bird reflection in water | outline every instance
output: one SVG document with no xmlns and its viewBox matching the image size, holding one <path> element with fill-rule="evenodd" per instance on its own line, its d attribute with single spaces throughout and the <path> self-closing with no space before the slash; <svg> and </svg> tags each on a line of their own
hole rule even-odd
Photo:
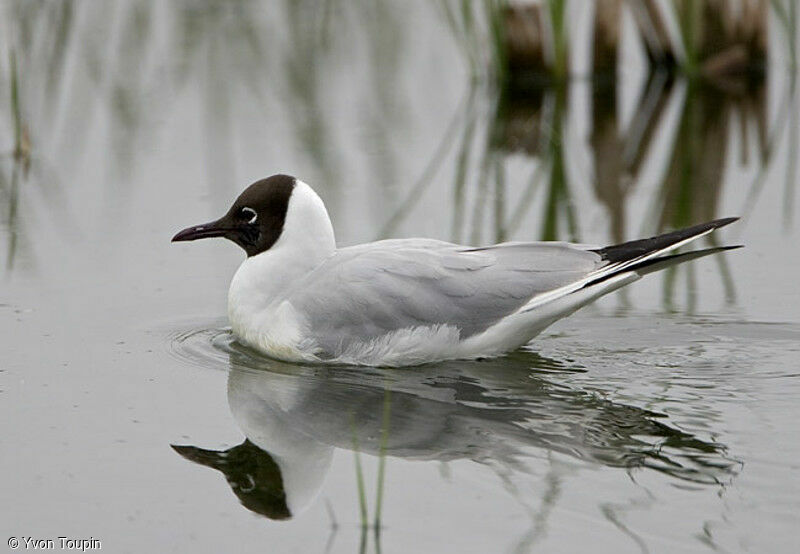
<svg viewBox="0 0 800 554">
<path fill-rule="evenodd" d="M 585 371 L 533 353 L 521 351 L 499 359 L 476 361 L 456 361 L 407 369 L 301 366 L 268 360 L 229 340 L 226 346 L 229 358 L 228 401 L 233 416 L 247 440 L 223 452 L 173 444 L 173 448 L 186 459 L 221 471 L 242 504 L 250 510 L 276 520 L 292 518 L 313 503 L 323 483 L 336 448 L 410 460 L 449 461 L 466 459 L 514 472 L 526 472 L 526 460 L 556 452 L 584 462 L 625 469 L 648 468 L 681 480 L 705 485 L 723 484 L 734 476 L 740 463 L 727 456 L 725 445 L 708 442 L 667 424 L 665 415 L 616 402 L 555 382 L 553 375 Z"/>
<path fill-rule="evenodd" d="M 231 488 L 245 508 L 274 520 L 290 519 L 291 513 L 287 505 L 280 469 L 270 454 L 245 438 L 244 443 L 224 451 L 207 450 L 192 446 L 182 446 L 172 445 L 173 449 L 186 459 L 222 472 Z"/>
</svg>

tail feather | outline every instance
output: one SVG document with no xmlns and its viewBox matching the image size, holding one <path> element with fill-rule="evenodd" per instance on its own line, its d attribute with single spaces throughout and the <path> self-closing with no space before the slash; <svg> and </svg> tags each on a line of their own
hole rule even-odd
<svg viewBox="0 0 800 554">
<path fill-rule="evenodd" d="M 504 341 L 493 346 L 498 352 L 526 343 L 554 322 L 576 311 L 590 302 L 639 279 L 644 275 L 673 265 L 741 247 L 737 246 L 714 247 L 677 254 L 665 254 L 718 228 L 735 221 L 739 218 L 725 218 L 648 239 L 639 240 L 595 250 L 607 262 L 597 270 L 570 284 L 535 296 L 513 314 L 491 328 L 503 329 L 490 334 L 488 330 L 477 337 L 493 341 L 500 335 L 505 335 Z M 485 344 L 477 342 L 476 338 L 471 338 L 477 351 L 483 351 Z"/>
<path fill-rule="evenodd" d="M 634 280 L 640 276 L 676 264 L 737 247 L 720 247 L 673 255 L 665 254 L 715 230 L 738 220 L 738 217 L 730 217 L 701 224 L 646 239 L 632 241 L 595 250 L 607 263 L 599 269 L 580 280 L 565 286 L 535 296 L 516 312 L 523 313 L 539 308 L 543 305 L 583 289 L 587 289 L 604 282 L 614 280 L 620 286 L 630 281 L 621 280 L 624 275 L 633 276 Z M 609 293 L 613 288 L 603 287 Z"/>
</svg>

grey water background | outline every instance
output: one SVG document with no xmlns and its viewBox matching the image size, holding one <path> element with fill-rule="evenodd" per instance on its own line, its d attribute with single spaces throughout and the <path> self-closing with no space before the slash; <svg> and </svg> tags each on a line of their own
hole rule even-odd
<svg viewBox="0 0 800 554">
<path fill-rule="evenodd" d="M 800 253 L 797 214 L 798 103 L 786 55 L 772 47 L 766 84 L 753 91 L 708 92 L 679 79 L 672 86 L 648 83 L 636 45 L 625 47 L 617 101 L 596 96 L 588 79 L 574 78 L 565 99 L 546 89 L 539 95 L 507 102 L 473 72 L 438 3 L 2 2 L 0 26 L 0 336 L 1 531 L 4 536 L 97 537 L 110 552 L 354 552 L 575 552 L 796 552 L 800 546 L 800 367 Z M 227 285 L 243 255 L 230 243 L 169 244 L 175 230 L 222 214 L 246 183 L 276 172 L 292 173 L 313 185 L 328 205 L 340 245 L 391 237 L 426 236 L 474 244 L 547 238 L 603 244 L 719 216 L 742 215 L 716 239 L 747 248 L 646 278 L 553 326 L 521 352 L 495 360 L 451 363 L 399 370 L 299 367 L 263 360 L 234 343 L 224 320 Z M 380 533 L 361 527 L 380 516 Z M 578 9 L 575 36 L 588 18 Z M 303 508 L 287 512 L 285 498 Z"/>
</svg>

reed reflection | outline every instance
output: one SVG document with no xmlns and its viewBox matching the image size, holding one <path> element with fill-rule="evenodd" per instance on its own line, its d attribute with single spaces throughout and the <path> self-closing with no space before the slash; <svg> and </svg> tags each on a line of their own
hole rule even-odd
<svg viewBox="0 0 800 554">
<path fill-rule="evenodd" d="M 125 203 L 133 188 L 124 185 L 159 144 L 159 122 L 183 105 L 199 123 L 206 149 L 199 155 L 212 196 L 227 199 L 238 174 L 253 170 L 236 161 L 250 156 L 244 137 L 270 136 L 275 131 L 297 156 L 279 162 L 299 165 L 308 180 L 325 185 L 333 201 L 360 184 L 370 185 L 359 205 L 380 197 L 383 238 L 413 231 L 426 187 L 452 185 L 449 238 L 458 242 L 481 243 L 530 238 L 582 240 L 581 223 L 599 202 L 607 212 L 609 243 L 717 217 L 720 199 L 731 195 L 725 167 L 757 168 L 759 175 L 743 209 L 746 217 L 772 168 L 785 166 L 787 222 L 797 179 L 798 105 L 792 70 L 796 69 L 797 7 L 792 0 L 748 0 L 739 11 L 729 2 L 697 2 L 693 12 L 684 1 L 665 11 L 665 3 L 598 0 L 588 26 L 571 21 L 565 1 L 532 4 L 436 2 L 401 11 L 387 2 L 344 9 L 327 2 L 284 2 L 269 11 L 252 1 L 202 5 L 121 0 L 97 6 L 76 2 L 9 2 L 5 9 L 10 37 L 0 59 L 0 79 L 10 85 L 0 95 L 0 122 L 26 161 L 14 164 L 8 150 L 0 152 L 0 199 L 10 231 L 4 246 L 7 269 L 36 235 L 23 232 L 32 216 L 16 208 L 29 189 L 41 186 L 43 202 L 53 204 L 52 215 L 74 228 L 64 201 L 76 176 L 98 163 L 108 175 L 108 202 Z M 435 131 L 442 139 L 428 160 L 409 155 L 420 128 L 411 125 L 436 87 L 465 75 L 454 70 L 435 83 L 418 81 L 421 59 L 402 57 L 422 20 L 439 27 L 435 51 L 460 50 L 473 79 L 464 83 L 463 103 L 454 102 L 453 122 Z M 646 214 L 630 209 L 630 197 L 642 183 L 644 166 L 663 168 Z M 637 48 L 645 54 L 641 93 L 635 80 L 619 81 L 620 60 Z M 573 67 L 575 42 L 582 35 L 593 36 L 585 68 Z M 641 49 L 622 40 L 622 20 L 629 10 Z M 588 82 L 590 114 L 574 113 L 575 101 Z M 367 108 L 347 114 L 333 99 L 348 97 Z M 516 235 L 525 220 L 537 220 L 537 237 Z M 768 107 L 768 87 L 778 89 L 779 106 Z M 732 279 L 721 266 L 720 276 L 732 300 Z M 108 128 L 108 140 L 93 140 L 95 127 Z M 263 116 L 260 133 L 249 127 L 255 112 Z M 660 135 L 671 141 L 667 148 L 656 148 Z M 415 80 L 410 94 L 403 84 L 410 74 Z M 73 174 L 63 172 L 88 155 Z M 589 79 L 574 79 L 582 70 Z M 111 38 L 108 28 L 122 30 Z M 622 113 L 635 114 L 624 123 Z"/>
</svg>

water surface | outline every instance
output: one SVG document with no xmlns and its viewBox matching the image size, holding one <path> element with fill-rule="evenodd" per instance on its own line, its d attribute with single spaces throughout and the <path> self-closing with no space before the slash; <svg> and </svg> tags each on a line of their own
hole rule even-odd
<svg viewBox="0 0 800 554">
<path fill-rule="evenodd" d="M 800 260 L 796 164 L 798 103 L 781 59 L 771 61 L 767 80 L 748 93 L 647 80 L 633 55 L 619 84 L 621 102 L 611 102 L 582 78 L 563 96 L 551 88 L 509 99 L 472 75 L 464 53 L 439 10 L 424 2 L 318 10 L 304 2 L 215 6 L 157 2 L 39 3 L 5 1 L 2 28 L 16 59 L 16 75 L 4 50 L 0 70 L 0 320 L 1 531 L 7 536 L 96 536 L 110 552 L 171 551 L 382 552 L 677 552 L 709 551 L 795 552 L 800 546 L 800 440 L 796 427 L 800 394 Z M 265 360 L 237 344 L 224 319 L 227 286 L 242 254 L 223 241 L 171 246 L 175 230 L 220 215 L 246 183 L 276 172 L 294 173 L 313 185 L 327 203 L 341 245 L 391 237 L 425 236 L 477 245 L 506 240 L 562 239 L 604 244 L 716 217 L 742 215 L 716 239 L 747 247 L 645 279 L 558 323 L 520 352 L 498 359 L 397 369 L 297 366 Z M 26 156 L 13 156 L 15 120 L 26 130 Z"/>
</svg>

